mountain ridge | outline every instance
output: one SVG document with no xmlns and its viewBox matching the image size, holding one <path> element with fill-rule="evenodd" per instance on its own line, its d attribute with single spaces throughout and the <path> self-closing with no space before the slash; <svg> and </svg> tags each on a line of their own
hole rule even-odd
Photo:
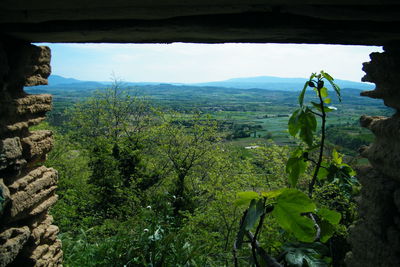
<svg viewBox="0 0 400 267">
<path fill-rule="evenodd" d="M 257 76 L 253 77 L 243 77 L 233 78 L 225 80 L 199 83 L 174 83 L 152 82 L 123 82 L 123 84 L 127 86 L 168 84 L 175 85 L 182 85 L 200 87 L 221 87 L 226 88 L 249 89 L 279 90 L 286 91 L 298 91 L 302 89 L 306 78 L 290 78 L 270 76 Z M 58 75 L 52 75 L 48 78 L 49 84 L 47 88 L 52 87 L 75 88 L 87 89 L 102 88 L 109 86 L 112 82 L 90 81 L 85 81 L 72 78 L 68 78 Z M 364 83 L 338 79 L 334 81 L 342 88 L 348 88 L 362 90 L 372 90 L 375 85 L 368 83 Z"/>
</svg>

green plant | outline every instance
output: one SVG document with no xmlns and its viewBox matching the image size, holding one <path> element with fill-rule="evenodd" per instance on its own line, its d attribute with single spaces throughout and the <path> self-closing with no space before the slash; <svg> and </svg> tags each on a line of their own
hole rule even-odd
<svg viewBox="0 0 400 267">
<path fill-rule="evenodd" d="M 325 82 L 326 80 L 331 86 L 341 102 L 340 89 L 334 82 L 334 78 L 322 70 L 319 74 L 313 73 L 305 84 L 298 98 L 299 108 L 293 112 L 288 123 L 288 130 L 290 135 L 300 139 L 300 144 L 291 154 L 286 165 L 286 170 L 290 187 L 266 192 L 242 192 L 238 194 L 236 205 L 248 206 L 242 217 L 238 233 L 234 245 L 234 252 L 235 266 L 239 266 L 236 255 L 237 250 L 241 248 L 244 242 L 248 242 L 251 248 L 253 261 L 256 266 L 282 266 L 280 261 L 289 266 L 328 266 L 330 262 L 327 250 L 323 243 L 327 242 L 333 235 L 337 226 L 341 220 L 341 214 L 334 210 L 319 206 L 313 199 L 313 193 L 316 186 L 326 183 L 335 183 L 345 192 L 351 194 L 351 190 L 357 183 L 354 177 L 355 173 L 349 165 L 343 163 L 341 155 L 334 150 L 330 161 L 326 159 L 324 153 L 326 133 L 326 122 L 328 113 L 334 111 L 336 107 L 328 106 L 331 102 Z M 281 256 L 275 259 L 266 252 L 260 245 L 259 238 L 265 217 L 270 215 L 273 217 L 277 223 L 295 242 L 289 243 L 284 246 Z M 305 175 L 310 163 L 315 164 L 308 185 L 307 194 L 296 188 L 301 177 Z M 317 102 L 311 101 L 311 105 L 306 105 L 304 101 L 307 88 L 312 88 L 316 94 Z M 320 119 L 320 137 L 317 133 L 318 118 Z M 246 236 L 249 241 L 244 241 Z"/>
</svg>

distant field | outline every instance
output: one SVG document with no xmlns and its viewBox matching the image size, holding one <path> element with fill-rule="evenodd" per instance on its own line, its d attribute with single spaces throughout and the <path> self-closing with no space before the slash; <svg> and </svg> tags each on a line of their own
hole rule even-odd
<svg viewBox="0 0 400 267">
<path fill-rule="evenodd" d="M 214 119 L 231 127 L 223 130 L 226 135 L 232 132 L 241 130 L 243 136 L 231 139 L 227 142 L 243 147 L 255 143 L 266 142 L 269 138 L 282 145 L 293 145 L 294 141 L 290 139 L 287 130 L 287 123 L 290 115 L 298 106 L 298 92 L 258 89 L 243 89 L 211 87 L 177 86 L 167 84 L 147 85 L 126 87 L 127 91 L 140 97 L 144 97 L 154 105 L 165 112 L 173 111 L 181 113 L 182 117 L 197 112 L 210 115 Z M 342 89 L 343 102 L 339 103 L 332 95 L 332 105 L 338 107 L 337 111 L 329 113 L 328 125 L 334 125 L 335 129 L 332 142 L 337 142 L 348 147 L 348 151 L 354 151 L 358 143 L 368 142 L 372 140 L 372 134 L 365 130 L 361 132 L 358 123 L 359 117 L 364 114 L 379 115 L 385 115 L 392 114 L 390 110 L 382 105 L 381 101 L 359 96 L 360 91 L 355 89 Z M 94 89 L 86 90 L 82 88 L 43 87 L 39 89 L 27 88 L 28 93 L 49 93 L 54 95 L 54 109 L 49 115 L 49 122 L 55 125 L 60 125 L 65 118 L 64 110 L 94 93 Z M 305 98 L 306 102 L 315 99 L 314 92 L 308 92 Z M 347 144 L 347 139 L 351 139 L 351 145 Z"/>
</svg>

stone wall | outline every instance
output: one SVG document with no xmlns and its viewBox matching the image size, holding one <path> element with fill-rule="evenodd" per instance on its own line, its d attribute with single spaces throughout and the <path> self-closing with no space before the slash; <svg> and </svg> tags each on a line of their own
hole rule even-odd
<svg viewBox="0 0 400 267">
<path fill-rule="evenodd" d="M 363 116 L 360 120 L 361 126 L 370 129 L 375 136 L 374 143 L 361 149 L 361 155 L 367 158 L 371 165 L 360 168 L 359 173 L 359 178 L 362 185 L 361 198 L 359 204 L 359 212 L 360 218 L 355 227 L 351 230 L 350 241 L 352 245 L 352 252 L 348 256 L 346 261 L 349 267 L 367 267 L 371 266 L 387 267 L 400 266 L 400 136 L 400 49 L 395 46 L 386 46 L 383 53 L 374 53 L 370 54 L 371 62 L 365 63 L 363 69 L 366 73 L 362 81 L 372 82 L 376 84 L 376 88 L 372 91 L 363 92 L 361 95 L 373 98 L 382 99 L 385 105 L 394 109 L 393 117 L 371 116 Z"/>
<path fill-rule="evenodd" d="M 61 266 L 62 255 L 61 243 L 57 238 L 58 228 L 52 224 L 52 218 L 48 213 L 48 209 L 54 204 L 57 199 L 55 192 L 58 175 L 55 169 L 44 167 L 42 163 L 53 146 L 52 131 L 30 131 L 29 127 L 37 124 L 44 120 L 46 112 L 51 109 L 52 95 L 28 95 L 23 91 L 23 87 L 47 84 L 47 78 L 50 74 L 50 49 L 46 47 L 40 47 L 17 41 L 0 41 L 0 267 L 7 266 Z"/>
</svg>

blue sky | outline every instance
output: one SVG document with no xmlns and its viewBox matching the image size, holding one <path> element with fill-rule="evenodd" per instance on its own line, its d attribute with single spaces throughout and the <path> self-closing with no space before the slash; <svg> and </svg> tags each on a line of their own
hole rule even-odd
<svg viewBox="0 0 400 267">
<path fill-rule="evenodd" d="M 381 47 L 325 45 L 283 44 L 206 44 L 175 43 L 171 44 L 46 44 L 52 49 L 52 73 L 61 76 L 83 80 L 102 81 L 110 81 L 112 74 L 125 81 L 136 82 L 180 82 L 184 83 L 214 81 L 240 77 L 267 76 L 290 77 L 308 77 L 310 73 L 323 70 L 329 73 L 335 78 L 359 81 L 364 74 L 361 69 L 363 62 L 369 61 L 369 54 L 376 51 L 381 52 Z"/>
</svg>

